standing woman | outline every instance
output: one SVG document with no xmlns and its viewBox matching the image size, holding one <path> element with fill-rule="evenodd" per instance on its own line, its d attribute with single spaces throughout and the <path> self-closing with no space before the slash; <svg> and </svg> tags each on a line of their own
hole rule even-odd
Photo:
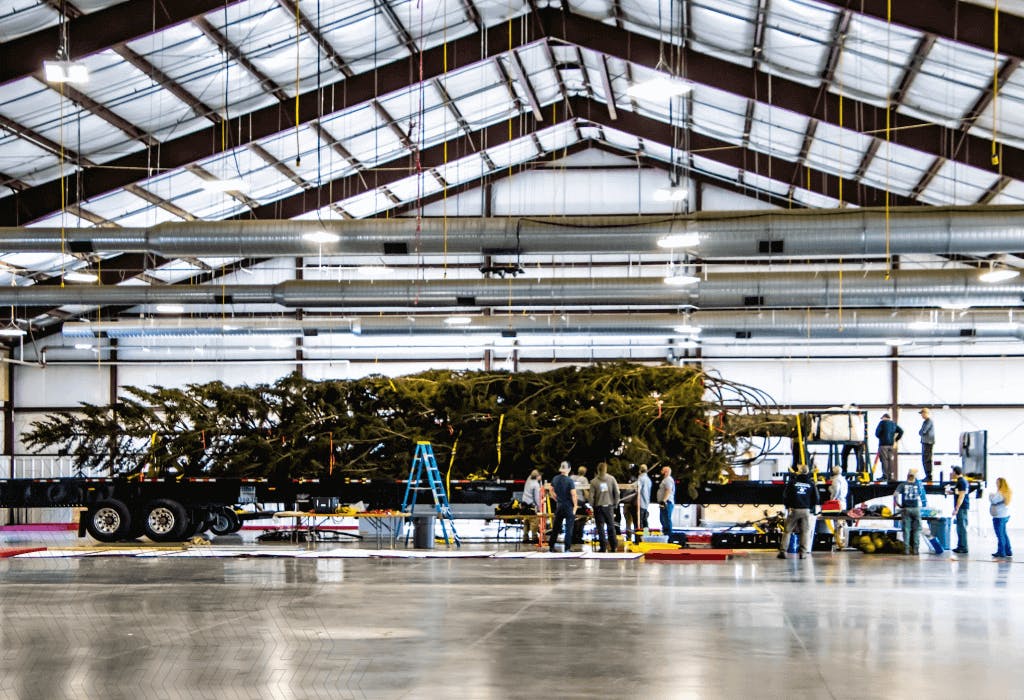
<svg viewBox="0 0 1024 700">
<path fill-rule="evenodd" d="M 1005 478 L 999 477 L 996 481 L 996 491 L 990 494 L 990 511 L 997 540 L 997 551 L 992 556 L 996 558 L 1012 558 L 1012 548 L 1007 533 L 1007 524 L 1009 517 L 1009 511 L 1008 507 L 1012 499 L 1012 492 Z"/>
</svg>

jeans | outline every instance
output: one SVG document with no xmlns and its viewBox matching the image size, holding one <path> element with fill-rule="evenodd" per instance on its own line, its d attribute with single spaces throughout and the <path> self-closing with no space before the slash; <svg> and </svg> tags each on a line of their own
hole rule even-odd
<svg viewBox="0 0 1024 700">
<path fill-rule="evenodd" d="M 956 511 L 955 522 L 956 520 L 957 544 L 956 551 L 960 553 L 968 553 L 968 537 L 967 533 L 968 523 L 968 506 L 965 499 L 965 503 Z"/>
<path fill-rule="evenodd" d="M 672 534 L 672 515 L 674 506 L 674 502 L 664 502 L 661 506 L 660 520 L 661 519 L 662 534 L 670 537 Z"/>
<path fill-rule="evenodd" d="M 564 505 L 558 504 L 556 507 L 551 535 L 551 540 L 549 548 L 551 552 L 555 552 L 555 545 L 559 529 L 564 528 L 564 551 L 570 551 L 572 546 L 575 517 L 574 511 L 570 502 Z"/>
<path fill-rule="evenodd" d="M 919 554 L 919 541 L 921 529 L 921 516 L 919 507 L 904 507 L 902 511 L 902 518 L 901 518 L 904 542 L 904 551 L 908 554 Z"/>
<path fill-rule="evenodd" d="M 787 551 L 790 538 L 794 531 L 799 529 L 801 533 L 800 542 L 800 553 L 804 555 L 809 554 L 813 545 L 813 536 L 816 517 L 807 508 L 787 508 L 785 530 L 779 546 L 779 551 L 783 553 Z"/>
<path fill-rule="evenodd" d="M 1007 533 L 1007 524 L 1009 516 L 1000 518 L 994 517 L 992 519 L 997 541 L 997 550 L 995 556 L 1000 557 L 1013 557 L 1012 548 Z"/>
<path fill-rule="evenodd" d="M 614 507 L 610 505 L 604 506 L 594 506 L 594 513 L 597 532 L 600 544 L 600 552 L 608 551 L 615 552 L 617 549 L 617 538 L 615 528 L 615 524 Z"/>
</svg>

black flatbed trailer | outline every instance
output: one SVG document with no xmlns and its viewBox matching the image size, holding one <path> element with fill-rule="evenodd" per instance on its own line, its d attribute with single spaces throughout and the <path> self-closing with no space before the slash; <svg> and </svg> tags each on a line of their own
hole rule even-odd
<svg viewBox="0 0 1024 700">
<path fill-rule="evenodd" d="M 238 505 L 283 504 L 286 510 L 305 503 L 334 505 L 361 502 L 370 510 L 399 510 L 406 487 L 405 480 L 377 480 L 336 477 L 320 479 L 287 479 L 220 477 L 195 477 L 173 475 L 158 477 L 76 477 L 0 479 L 0 508 L 23 508 L 82 507 L 78 534 L 88 534 L 102 542 L 136 539 L 144 535 L 157 542 L 181 541 L 208 530 L 218 535 L 239 531 L 244 519 L 268 516 L 275 510 L 251 514 L 237 512 Z M 705 504 L 781 504 L 784 481 L 734 481 L 726 483 L 705 483 L 693 498 L 681 487 L 677 493 L 677 502 Z M 497 504 L 511 501 L 515 492 L 521 489 L 522 480 L 452 481 L 449 501 L 453 504 Z M 853 503 L 891 495 L 895 491 L 896 483 L 853 483 L 849 486 Z M 944 493 L 946 484 L 928 484 L 928 493 Z M 819 483 L 823 498 L 827 488 Z"/>
</svg>

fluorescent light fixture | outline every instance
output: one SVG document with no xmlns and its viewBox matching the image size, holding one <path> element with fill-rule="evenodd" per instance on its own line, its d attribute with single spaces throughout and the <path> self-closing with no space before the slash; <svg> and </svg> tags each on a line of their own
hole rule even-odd
<svg viewBox="0 0 1024 700">
<path fill-rule="evenodd" d="M 26 335 L 26 331 L 22 329 L 11 326 L 7 326 L 9 327 L 0 328 L 0 337 L 21 337 Z"/>
<path fill-rule="evenodd" d="M 1015 278 L 1020 274 L 1018 270 L 1002 267 L 994 267 L 979 275 L 979 280 L 986 283 L 996 283 Z"/>
<path fill-rule="evenodd" d="M 663 237 L 656 242 L 658 246 L 664 248 L 687 248 L 699 246 L 700 241 L 700 236 L 696 233 L 687 233 L 685 234 L 673 234 Z"/>
<path fill-rule="evenodd" d="M 657 188 L 652 194 L 652 198 L 656 201 L 661 202 L 675 202 L 684 200 L 688 193 L 688 188 L 679 186 L 674 186 L 670 187 Z"/>
<path fill-rule="evenodd" d="M 971 308 L 971 304 L 968 302 L 946 302 L 939 305 L 941 309 L 946 310 L 954 311 L 958 311 L 965 310 Z"/>
<path fill-rule="evenodd" d="M 68 271 L 63 274 L 63 278 L 65 282 L 88 283 L 92 283 L 98 281 L 98 275 L 85 271 Z"/>
<path fill-rule="evenodd" d="M 247 191 L 248 185 L 244 180 L 237 178 L 230 178 L 228 179 L 220 179 L 204 180 L 202 185 L 205 190 L 213 192 Z"/>
<path fill-rule="evenodd" d="M 661 101 L 687 93 L 692 90 L 692 85 L 688 82 L 663 74 L 647 80 L 634 84 L 626 90 L 627 95 L 636 99 L 642 99 L 652 101 Z"/>
<path fill-rule="evenodd" d="M 671 274 L 663 278 L 666 285 L 682 287 L 694 285 L 700 282 L 700 278 L 696 276 L 684 274 L 680 273 L 681 274 Z"/>
<path fill-rule="evenodd" d="M 891 338 L 884 341 L 887 346 L 894 347 L 904 346 L 910 344 L 911 341 L 906 339 L 896 338 Z"/>
<path fill-rule="evenodd" d="M 156 313 L 167 314 L 179 314 L 184 313 L 185 308 L 181 305 L 175 304 L 157 304 L 155 308 Z"/>
<path fill-rule="evenodd" d="M 697 335 L 701 333 L 702 329 L 698 326 L 686 325 L 682 325 L 673 328 L 674 332 L 681 334 L 692 335 Z"/>
<path fill-rule="evenodd" d="M 472 323 L 472 319 L 467 316 L 451 316 L 444 319 L 444 323 L 449 326 L 464 326 L 468 325 Z"/>
<path fill-rule="evenodd" d="M 44 77 L 47 82 L 56 83 L 68 83 L 79 84 L 88 82 L 89 78 L 88 68 L 82 63 L 64 60 L 43 60 Z"/>
<path fill-rule="evenodd" d="M 92 350 L 94 346 L 90 343 L 74 343 L 74 348 L 78 350 Z"/>
<path fill-rule="evenodd" d="M 908 328 L 912 330 L 930 330 L 936 328 L 937 324 L 933 321 L 927 320 L 919 320 L 908 323 Z"/>
<path fill-rule="evenodd" d="M 314 243 L 320 244 L 336 242 L 340 240 L 340 236 L 331 232 L 321 230 L 321 231 L 310 232 L 302 235 L 303 240 Z"/>
<path fill-rule="evenodd" d="M 223 324 L 221 329 L 225 332 L 230 332 L 240 330 L 240 326 L 238 326 L 227 324 Z"/>
</svg>

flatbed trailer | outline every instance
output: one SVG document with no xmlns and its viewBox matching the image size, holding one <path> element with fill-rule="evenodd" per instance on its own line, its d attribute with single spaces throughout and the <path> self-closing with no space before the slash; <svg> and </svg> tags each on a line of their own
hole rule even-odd
<svg viewBox="0 0 1024 700">
<path fill-rule="evenodd" d="M 251 504 L 282 504 L 287 508 L 306 502 L 354 503 L 362 501 L 368 509 L 398 509 L 405 489 L 405 481 L 336 478 L 318 479 L 288 479 L 166 476 L 162 477 L 80 477 L 0 479 L 0 508 L 83 508 L 79 524 L 79 535 L 87 533 L 99 541 L 106 542 L 135 539 L 144 535 L 157 542 L 183 541 L 207 529 L 219 535 L 238 531 L 247 515 L 236 512 L 236 506 Z M 460 481 L 452 483 L 452 499 L 462 503 L 495 503 L 511 499 L 514 481 Z"/>
<path fill-rule="evenodd" d="M 286 510 L 307 502 L 324 507 L 328 515 L 336 505 L 361 502 L 370 510 L 399 510 L 406 487 L 406 481 L 340 478 L 294 479 L 169 476 L 157 477 L 77 477 L 0 479 L 0 508 L 82 508 L 79 524 L 80 537 L 87 533 L 101 542 L 127 541 L 144 535 L 157 542 L 181 541 L 208 530 L 218 535 L 239 531 L 244 520 L 273 514 L 274 510 L 256 514 L 238 513 L 238 505 L 282 504 Z M 677 502 L 685 504 L 782 504 L 783 481 L 734 481 L 702 484 L 693 498 L 682 487 L 677 493 Z M 452 481 L 449 499 L 452 504 L 496 504 L 510 501 L 523 482 L 514 480 Z M 896 483 L 850 484 L 852 503 L 893 495 Z M 944 493 L 945 484 L 929 484 L 928 493 Z M 824 498 L 825 486 L 819 483 L 819 489 Z"/>
</svg>

